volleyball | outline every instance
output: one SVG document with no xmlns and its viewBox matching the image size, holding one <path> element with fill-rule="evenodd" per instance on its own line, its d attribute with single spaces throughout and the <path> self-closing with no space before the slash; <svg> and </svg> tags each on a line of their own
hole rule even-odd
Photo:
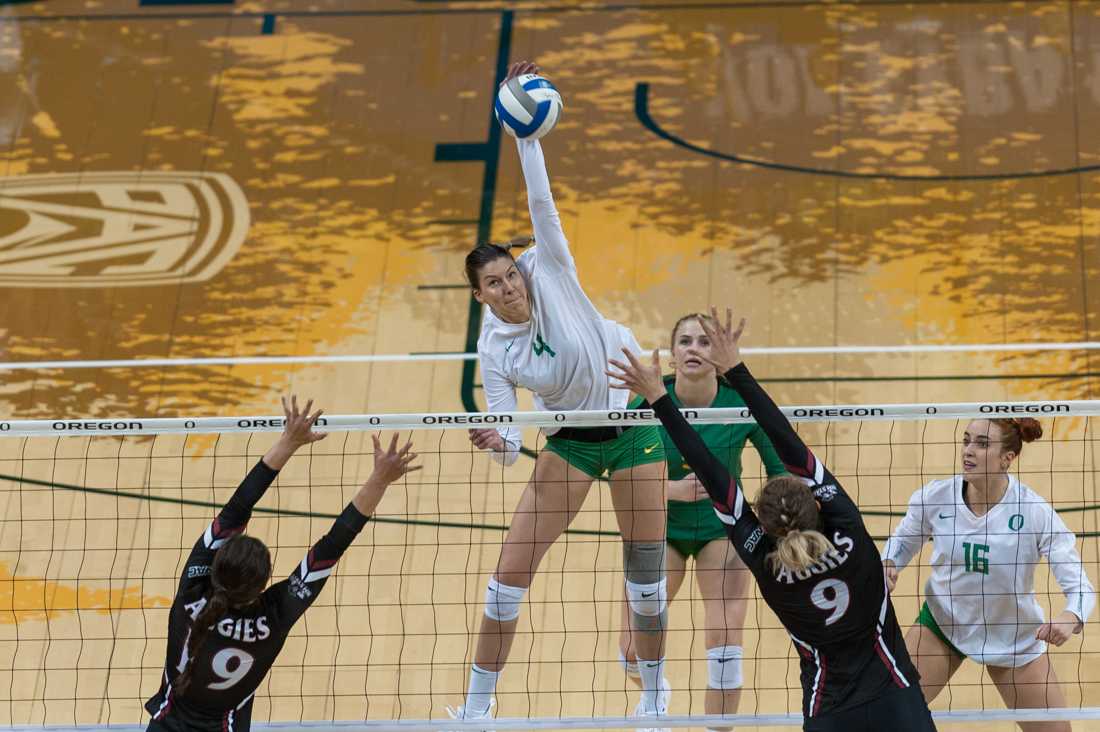
<svg viewBox="0 0 1100 732">
<path fill-rule="evenodd" d="M 508 134 L 521 139 L 539 139 L 552 130 L 558 121 L 563 106 L 560 94 L 549 80 L 534 74 L 525 74 L 510 79 L 500 87 L 494 106 L 494 111 L 497 119 Z"/>
</svg>

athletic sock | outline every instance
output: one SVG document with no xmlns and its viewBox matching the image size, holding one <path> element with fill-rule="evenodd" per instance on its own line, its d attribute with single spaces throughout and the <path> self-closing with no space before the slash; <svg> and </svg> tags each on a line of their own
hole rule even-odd
<svg viewBox="0 0 1100 732">
<path fill-rule="evenodd" d="M 471 667 L 468 691 L 465 703 L 465 711 L 468 713 L 483 714 L 488 711 L 495 691 L 500 672 L 489 671 L 481 668 L 475 663 Z"/>
<path fill-rule="evenodd" d="M 658 703 L 660 692 L 660 684 L 664 674 L 665 659 L 654 660 L 644 660 L 639 658 L 637 662 L 642 684 L 642 691 L 641 700 L 646 712 L 659 712 Z"/>
</svg>

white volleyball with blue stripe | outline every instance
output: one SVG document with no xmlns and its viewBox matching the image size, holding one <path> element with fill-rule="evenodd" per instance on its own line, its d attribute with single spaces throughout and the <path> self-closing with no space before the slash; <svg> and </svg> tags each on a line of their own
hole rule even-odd
<svg viewBox="0 0 1100 732">
<path fill-rule="evenodd" d="M 550 132 L 557 123 L 563 106 L 560 94 L 549 80 L 534 74 L 525 74 L 510 79 L 500 87 L 494 106 L 495 116 L 507 133 L 521 139 L 538 139 Z"/>
</svg>

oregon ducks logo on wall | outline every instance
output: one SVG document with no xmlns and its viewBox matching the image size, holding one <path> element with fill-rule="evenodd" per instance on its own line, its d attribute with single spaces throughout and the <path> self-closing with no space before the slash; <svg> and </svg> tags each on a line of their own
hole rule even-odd
<svg viewBox="0 0 1100 732">
<path fill-rule="evenodd" d="M 204 281 L 219 272 L 240 248 L 249 227 L 249 210 L 242 190 L 229 176 L 221 173 L 139 171 L 65 174 L 45 174 L 0 178 L 0 287 L 106 287 L 173 284 Z"/>
</svg>

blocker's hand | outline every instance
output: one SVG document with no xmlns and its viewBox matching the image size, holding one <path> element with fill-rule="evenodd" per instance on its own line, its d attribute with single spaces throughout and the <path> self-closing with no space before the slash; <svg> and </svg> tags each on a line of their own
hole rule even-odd
<svg viewBox="0 0 1100 732">
<path fill-rule="evenodd" d="M 328 435 L 313 429 L 323 412 L 319 409 L 311 413 L 314 400 L 308 400 L 304 409 L 299 409 L 296 396 L 291 396 L 289 402 L 286 397 L 281 397 L 285 417 L 284 430 L 280 437 L 263 457 L 263 462 L 272 470 L 281 470 L 300 447 L 322 440 Z"/>
<path fill-rule="evenodd" d="M 468 429 L 470 440 L 476 448 L 483 450 L 490 450 L 498 452 L 505 452 L 505 446 L 504 440 L 496 429 L 486 428 Z"/>
<path fill-rule="evenodd" d="M 326 438 L 327 433 L 313 431 L 313 427 L 324 411 L 319 409 L 311 414 L 313 399 L 308 400 L 304 408 L 299 410 L 296 395 L 291 395 L 289 403 L 285 396 L 281 398 L 285 418 L 284 431 L 281 438 L 296 448 Z"/>
<path fill-rule="evenodd" d="M 405 443 L 403 447 L 398 448 L 398 434 L 394 433 L 388 446 L 384 448 L 378 435 L 372 435 L 374 451 L 373 456 L 374 467 L 370 476 L 352 498 L 351 503 L 364 516 L 372 516 L 388 488 L 391 484 L 407 474 L 421 469 L 422 466 L 410 464 L 419 456 L 412 449 L 411 440 Z"/>
<path fill-rule="evenodd" d="M 501 83 L 501 87 L 511 79 L 526 74 L 541 74 L 540 68 L 535 63 L 526 61 L 512 63 L 505 78 Z"/>
<path fill-rule="evenodd" d="M 620 383 L 611 383 L 612 388 L 624 388 L 641 395 L 652 405 L 667 392 L 661 377 L 659 353 L 656 349 L 652 352 L 650 361 L 647 365 L 627 349 L 623 347 L 622 351 L 629 363 L 625 363 L 615 359 L 610 359 L 608 363 L 620 370 L 620 374 L 607 369 L 606 374 Z"/>
<path fill-rule="evenodd" d="M 1036 632 L 1036 638 L 1057 646 L 1062 646 L 1074 634 L 1080 633 L 1083 628 L 1083 624 L 1075 614 L 1069 611 L 1065 611 L 1050 622 L 1042 624 Z"/>
<path fill-rule="evenodd" d="M 705 355 L 698 351 L 690 349 L 686 352 L 710 364 L 716 368 L 719 374 L 724 374 L 730 369 L 740 364 L 742 360 L 739 349 L 739 342 L 747 322 L 745 318 L 741 318 L 735 331 L 732 326 L 732 312 L 730 308 L 726 308 L 726 317 L 724 326 L 718 318 L 717 308 L 711 307 L 710 312 L 713 323 L 702 317 L 697 320 L 709 339 L 711 346 L 710 356 Z"/>
<path fill-rule="evenodd" d="M 367 483 L 374 482 L 376 486 L 385 487 L 410 472 L 420 470 L 422 466 L 411 466 L 412 461 L 419 455 L 412 451 L 412 444 L 410 439 L 399 451 L 397 447 L 398 436 L 395 432 L 387 449 L 383 450 L 381 442 L 377 435 L 372 435 L 374 450 L 373 458 L 374 469 Z"/>
</svg>

